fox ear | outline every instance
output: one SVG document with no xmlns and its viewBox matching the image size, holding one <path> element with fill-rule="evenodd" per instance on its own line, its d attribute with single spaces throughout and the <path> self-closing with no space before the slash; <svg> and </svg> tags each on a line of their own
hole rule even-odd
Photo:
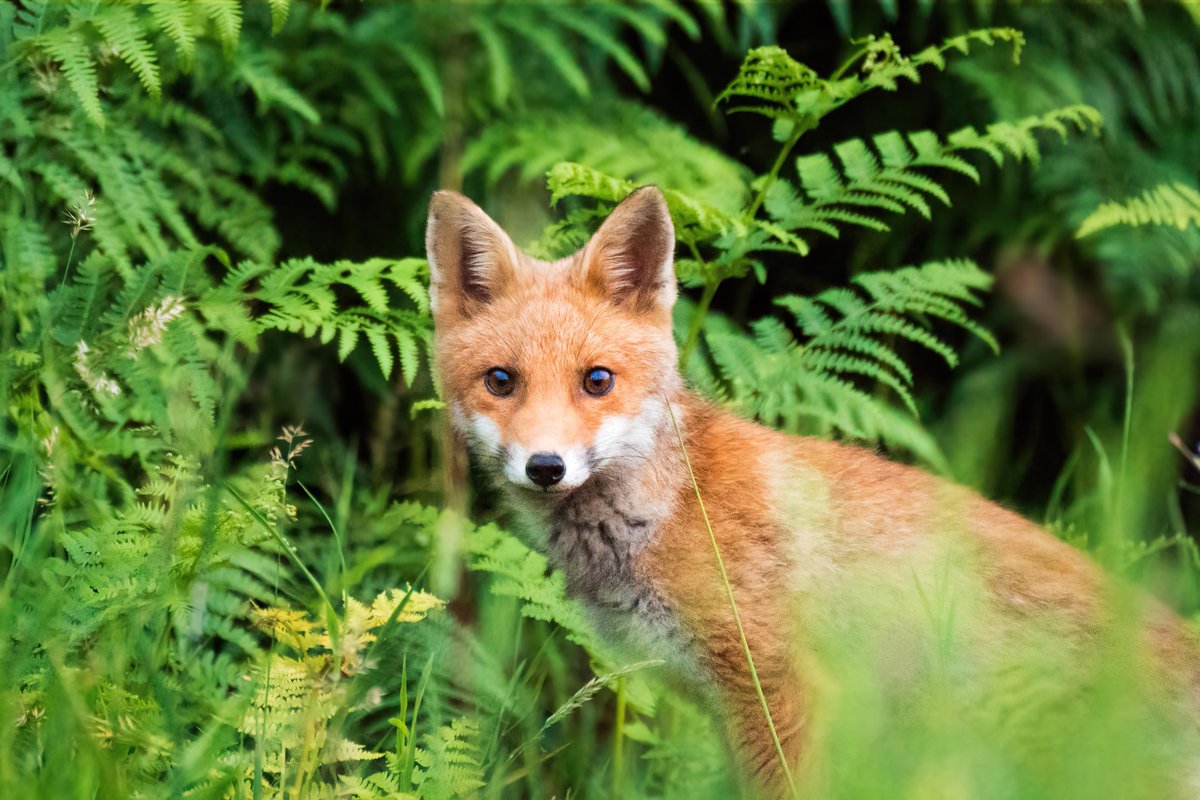
<svg viewBox="0 0 1200 800">
<path fill-rule="evenodd" d="M 664 197 L 656 186 L 646 186 L 636 190 L 617 206 L 584 248 L 581 255 L 583 273 L 586 282 L 616 303 L 631 302 L 642 308 L 658 307 L 669 310 L 673 306 L 677 292 L 673 260 L 675 244 L 674 229 Z"/>
<path fill-rule="evenodd" d="M 436 191 L 431 198 L 426 231 L 426 248 L 431 274 L 431 303 L 435 312 L 453 309 L 468 315 L 474 306 L 487 303 L 501 294 L 514 278 L 519 256 L 510 238 L 494 221 L 473 202 L 456 191 Z"/>
</svg>

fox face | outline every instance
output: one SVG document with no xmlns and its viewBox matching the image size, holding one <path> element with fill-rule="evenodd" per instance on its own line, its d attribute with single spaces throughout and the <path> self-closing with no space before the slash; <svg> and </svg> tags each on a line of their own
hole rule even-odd
<svg viewBox="0 0 1200 800">
<path fill-rule="evenodd" d="M 452 418 L 478 460 L 504 485 L 551 497 L 572 492 L 597 475 L 611 473 L 647 457 L 668 412 L 665 399 L 681 386 L 670 317 L 676 294 L 673 265 L 674 233 L 665 202 L 656 187 L 643 187 L 620 204 L 580 252 L 552 264 L 521 254 L 504 231 L 470 200 L 453 192 L 436 192 L 431 200 L 426 239 L 430 269 L 436 357 Z"/>
</svg>

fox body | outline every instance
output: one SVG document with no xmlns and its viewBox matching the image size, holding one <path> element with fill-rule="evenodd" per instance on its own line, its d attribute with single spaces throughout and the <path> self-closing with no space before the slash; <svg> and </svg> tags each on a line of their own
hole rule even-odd
<svg viewBox="0 0 1200 800">
<path fill-rule="evenodd" d="M 619 205 L 582 250 L 561 262 L 545 263 L 523 255 L 489 217 L 461 194 L 437 192 L 431 202 L 427 234 L 439 371 L 453 421 L 480 463 L 544 535 L 544 549 L 609 637 L 667 662 L 678 681 L 715 704 L 749 773 L 771 791 L 781 790 L 783 766 L 747 664 L 746 652 L 716 565 L 709 529 L 717 542 L 784 758 L 794 766 L 802 762 L 811 717 L 819 713 L 821 631 L 836 630 L 856 614 L 884 616 L 917 593 L 925 604 L 932 587 L 953 583 L 986 623 L 955 631 L 955 646 L 987 651 L 1007 640 L 1045 635 L 1059 647 L 1084 654 L 1114 623 L 1107 599 L 1111 583 L 1088 558 L 1012 512 L 919 470 L 888 461 L 862 448 L 778 433 L 720 410 L 686 389 L 679 373 L 670 315 L 676 295 L 672 223 L 659 190 L 645 186 Z M 1145 668 L 1176 705 L 1195 704 L 1200 685 L 1195 644 L 1177 617 L 1147 600 L 1136 624 Z M 898 681 L 909 668 L 909 632 L 880 623 L 889 659 L 883 666 Z M 852 586 L 884 586 L 875 609 L 856 601 Z"/>
</svg>

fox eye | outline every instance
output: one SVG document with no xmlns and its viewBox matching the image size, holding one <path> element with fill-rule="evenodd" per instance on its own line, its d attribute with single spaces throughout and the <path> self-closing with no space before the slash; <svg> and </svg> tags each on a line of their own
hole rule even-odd
<svg viewBox="0 0 1200 800">
<path fill-rule="evenodd" d="M 516 385 L 516 381 L 510 372 L 501 368 L 491 368 L 486 374 L 484 378 L 484 385 L 491 394 L 502 397 L 510 395 L 514 390 Z"/>
<path fill-rule="evenodd" d="M 586 372 L 583 382 L 583 388 L 589 394 L 597 397 L 606 395 L 612 390 L 614 383 L 614 377 L 611 371 L 602 367 L 593 367 Z"/>
</svg>

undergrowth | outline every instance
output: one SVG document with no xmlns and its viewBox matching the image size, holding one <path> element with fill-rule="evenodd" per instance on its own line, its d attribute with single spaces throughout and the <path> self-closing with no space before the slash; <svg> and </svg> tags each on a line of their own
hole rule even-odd
<svg viewBox="0 0 1200 800">
<path fill-rule="evenodd" d="M 463 475 L 444 430 L 428 347 L 432 325 L 418 228 L 424 203 L 367 248 L 288 217 L 305 203 L 354 230 L 349 188 L 391 181 L 419 200 L 435 185 L 470 185 L 504 198 L 541 183 L 559 209 L 529 249 L 553 257 L 578 248 L 616 201 L 643 182 L 662 186 L 677 230 L 682 366 L 693 385 L 744 415 L 790 431 L 854 440 L 954 477 L 952 450 L 974 446 L 933 430 L 923 381 L 1004 351 L 982 312 L 994 283 L 989 266 L 965 251 L 923 253 L 895 269 L 883 264 L 808 290 L 794 280 L 827 257 L 827 247 L 933 220 L 1000 179 L 1026 183 L 1105 134 L 1108 115 L 1071 97 L 941 130 L 898 127 L 874 109 L 885 93 L 929 91 L 958 62 L 976 82 L 1025 80 L 1026 36 L 1012 27 L 977 27 L 908 53 L 887 33 L 855 41 L 826 75 L 771 42 L 781 9 L 680 3 L 375 4 L 356 9 L 230 0 L 140 5 L 22 1 L 0 5 L 0 795 L 7 797 L 415 798 L 595 796 L 730 797 L 740 780 L 709 712 L 659 679 L 655 663 L 631 663 L 600 640 L 559 576 L 487 502 L 460 503 Z M 1168 780 L 1148 770 L 1163 731 L 1128 703 L 1129 665 L 1114 664 L 1091 706 L 1031 720 L 1024 710 L 1056 663 L 1041 657 L 961 683 L 931 669 L 907 697 L 892 696 L 847 635 L 826 641 L 842 689 L 816 749 L 833 766 L 808 777 L 824 796 L 1152 797 Z M 1197 325 L 1188 307 L 1146 347 L 1127 341 L 1117 435 L 1081 422 L 1077 455 L 1063 467 L 1046 519 L 1054 531 L 1190 609 L 1199 606 L 1198 556 L 1179 497 L 1200 492 L 1200 458 L 1185 437 L 1170 482 L 1139 483 L 1139 444 L 1194 407 L 1197 386 L 1169 382 Z M 698 78 L 681 42 L 696 42 L 742 64 L 702 91 L 721 113 L 756 117 L 773 148 L 763 161 L 733 141 L 720 148 L 653 109 L 645 98 L 665 64 Z M 1148 222 L 1195 234 L 1197 201 L 1190 183 L 1159 178 L 1142 192 L 1112 194 L 1061 229 L 1087 242 Z M 1112 537 L 1110 525 L 1153 503 L 1173 506 L 1170 523 Z M 1196 106 L 1179 86 L 1149 93 L 1146 117 Z M 823 123 L 859 113 L 861 133 L 825 142 Z M 733 293 L 761 293 L 774 313 L 752 312 Z M 865 619 L 878 612 L 868 587 L 860 589 Z"/>
</svg>

